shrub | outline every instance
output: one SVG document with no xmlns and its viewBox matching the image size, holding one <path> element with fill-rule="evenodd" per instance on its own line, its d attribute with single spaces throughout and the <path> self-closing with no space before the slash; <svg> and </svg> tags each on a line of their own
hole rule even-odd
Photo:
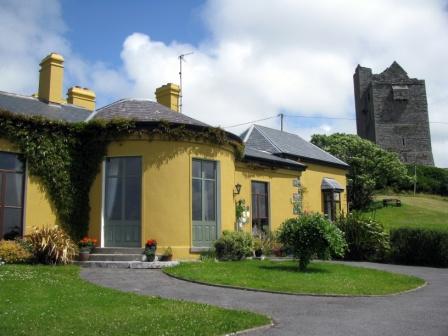
<svg viewBox="0 0 448 336">
<path fill-rule="evenodd" d="M 279 229 L 278 236 L 279 241 L 284 244 L 286 248 L 290 249 L 294 256 L 299 259 L 299 270 L 304 271 L 315 254 L 320 258 L 325 259 L 329 258 L 330 254 L 342 257 L 346 248 L 346 243 L 344 239 L 343 234 L 337 227 L 337 226 L 320 214 L 304 214 L 297 218 L 291 218 L 284 222 Z"/>
<path fill-rule="evenodd" d="M 390 236 L 391 252 L 391 257 L 394 262 L 406 264 L 427 266 L 448 267 L 448 232 L 442 232 L 424 229 L 402 228 L 391 230 Z"/>
<path fill-rule="evenodd" d="M 369 217 L 365 217 L 358 212 L 354 212 L 346 216 L 341 216 L 336 222 L 336 224 L 343 233 L 348 246 L 348 248 L 344 257 L 350 260 L 364 260 L 375 261 L 384 260 L 390 248 L 389 241 L 389 236 L 385 231 L 383 225 Z"/>
<path fill-rule="evenodd" d="M 237 231 L 236 232 L 224 231 L 222 235 L 219 239 L 215 241 L 214 246 L 216 253 L 217 259 L 222 261 L 231 260 L 240 260 L 248 256 L 252 256 L 253 240 L 251 234 L 245 232 Z"/>
<path fill-rule="evenodd" d="M 34 256 L 38 262 L 46 264 L 66 264 L 72 261 L 78 252 L 76 244 L 71 240 L 67 233 L 57 226 L 52 227 L 34 228 L 32 233 L 26 237 L 26 241 L 32 246 Z"/>
<path fill-rule="evenodd" d="M 0 259 L 9 264 L 14 263 L 25 263 L 31 261 L 33 255 L 28 251 L 22 245 L 19 241 L 3 240 L 0 243 Z"/>
<path fill-rule="evenodd" d="M 266 233 L 262 232 L 254 238 L 254 250 L 256 255 L 260 253 L 267 256 L 272 254 L 273 249 L 276 242 L 276 238 L 274 233 L 270 232 Z"/>
<path fill-rule="evenodd" d="M 200 252 L 200 260 L 203 261 L 214 261 L 216 258 L 216 252 L 214 248 L 212 248 L 209 250 Z"/>
</svg>

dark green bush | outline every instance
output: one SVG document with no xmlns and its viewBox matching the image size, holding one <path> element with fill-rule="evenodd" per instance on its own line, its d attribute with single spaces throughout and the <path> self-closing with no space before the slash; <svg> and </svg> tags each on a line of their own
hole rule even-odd
<svg viewBox="0 0 448 336">
<path fill-rule="evenodd" d="M 391 258 L 393 262 L 405 264 L 427 266 L 444 267 L 448 267 L 448 232 L 442 232 L 431 230 L 406 228 L 392 229 L 390 234 L 391 254 Z"/>
<path fill-rule="evenodd" d="M 222 261 L 235 260 L 241 260 L 246 257 L 252 256 L 253 240 L 252 235 L 246 232 L 237 231 L 237 232 L 224 231 L 222 235 L 219 239 L 214 242 L 214 246 L 216 254 L 217 259 Z"/>
<path fill-rule="evenodd" d="M 369 217 L 364 216 L 358 212 L 354 212 L 346 216 L 341 216 L 335 223 L 344 234 L 348 247 L 344 258 L 350 260 L 360 260 L 379 261 L 385 259 L 390 247 L 389 242 L 389 236 L 385 231 L 383 225 Z"/>
<path fill-rule="evenodd" d="M 342 257 L 347 246 L 341 230 L 334 224 L 320 214 L 303 214 L 296 218 L 289 219 L 282 224 L 278 233 L 278 240 L 287 248 L 291 250 L 294 256 L 299 259 L 299 270 L 304 271 L 314 255 L 316 255 L 320 258 L 327 259 L 332 255 L 338 256 Z"/>
</svg>

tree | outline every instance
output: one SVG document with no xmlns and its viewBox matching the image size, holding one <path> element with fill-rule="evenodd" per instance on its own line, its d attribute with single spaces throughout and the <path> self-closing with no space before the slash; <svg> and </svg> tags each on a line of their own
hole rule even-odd
<svg viewBox="0 0 448 336">
<path fill-rule="evenodd" d="M 312 136 L 310 142 L 344 161 L 350 165 L 348 176 L 348 195 L 350 204 L 353 209 L 362 209 L 366 207 L 370 204 L 374 190 L 389 187 L 395 187 L 412 184 L 412 180 L 407 174 L 406 166 L 401 162 L 396 154 L 382 149 L 371 141 L 363 139 L 356 135 L 337 133 L 329 136 L 316 134 Z"/>
<path fill-rule="evenodd" d="M 299 270 L 304 271 L 310 262 L 312 257 L 315 255 L 322 259 L 328 259 L 330 255 L 343 256 L 347 246 L 341 230 L 337 226 L 322 215 L 317 213 L 303 214 L 296 218 L 292 218 L 285 221 L 278 230 L 278 239 L 287 249 L 292 251 L 295 258 L 299 258 Z"/>
</svg>

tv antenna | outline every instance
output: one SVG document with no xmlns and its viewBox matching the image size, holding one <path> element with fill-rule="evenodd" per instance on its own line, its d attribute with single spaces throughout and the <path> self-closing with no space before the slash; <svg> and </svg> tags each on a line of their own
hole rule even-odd
<svg viewBox="0 0 448 336">
<path fill-rule="evenodd" d="M 183 106 L 182 100 L 183 96 L 182 83 L 182 62 L 186 62 L 185 57 L 186 56 L 193 54 L 195 52 L 187 52 L 189 53 L 185 53 L 178 56 L 179 60 L 179 76 L 180 82 L 179 89 L 180 87 L 179 104 L 179 112 L 182 113 L 182 104 Z"/>
</svg>

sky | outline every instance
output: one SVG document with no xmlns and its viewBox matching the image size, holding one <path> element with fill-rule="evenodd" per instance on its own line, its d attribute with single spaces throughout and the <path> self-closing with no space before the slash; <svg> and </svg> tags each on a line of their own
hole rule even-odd
<svg viewBox="0 0 448 336">
<path fill-rule="evenodd" d="M 239 134 L 254 121 L 265 126 L 279 127 L 278 113 L 285 113 L 285 129 L 308 139 L 314 133 L 356 132 L 352 75 L 357 64 L 372 68 L 374 73 L 382 72 L 396 59 L 410 76 L 426 80 L 433 151 L 437 166 L 448 167 L 448 30 L 448 0 L 379 0 L 371 1 L 347 0 L 188 0 L 129 0 L 125 2 L 114 0 L 0 0 L 0 91 L 30 94 L 37 92 L 39 61 L 51 51 L 60 52 L 65 58 L 64 87 L 79 85 L 93 89 L 97 95 L 97 107 L 103 106 L 116 100 L 131 97 L 154 99 L 154 89 L 168 82 L 178 83 L 178 55 L 192 51 L 183 66 L 183 113 L 200 120 Z"/>
</svg>

